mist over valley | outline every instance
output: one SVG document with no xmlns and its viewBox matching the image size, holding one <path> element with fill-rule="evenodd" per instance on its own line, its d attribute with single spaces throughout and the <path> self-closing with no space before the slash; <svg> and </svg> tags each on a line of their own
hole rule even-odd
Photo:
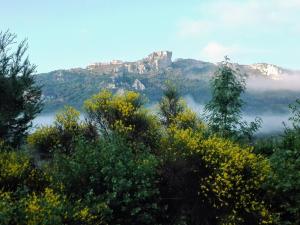
<svg viewBox="0 0 300 225">
<path fill-rule="evenodd" d="M 165 83 L 169 81 L 176 85 L 180 93 L 186 101 L 188 106 L 197 112 L 201 118 L 204 106 L 211 98 L 210 80 L 217 69 L 217 65 L 213 63 L 192 59 L 178 59 L 172 60 L 172 52 L 168 51 L 157 51 L 138 61 L 130 62 L 115 60 L 105 63 L 96 63 L 89 65 L 85 68 L 75 68 L 63 70 L 58 70 L 46 73 L 36 75 L 38 84 L 42 86 L 44 105 L 44 109 L 41 115 L 36 118 L 34 125 L 49 124 L 53 119 L 55 112 L 61 109 L 66 105 L 73 106 L 79 110 L 84 111 L 82 107 L 85 100 L 104 89 L 110 90 L 112 93 L 123 94 L 125 90 L 130 90 L 139 92 L 145 97 L 147 105 L 154 105 L 159 102 L 162 96 Z M 261 133 L 277 132 L 283 129 L 282 121 L 287 121 L 289 114 L 288 106 L 296 100 L 300 95 L 300 75 L 299 71 L 286 69 L 275 65 L 264 63 L 259 63 L 248 65 L 241 65 L 235 63 L 231 65 L 243 75 L 246 74 L 246 90 L 242 97 L 245 103 L 242 109 L 245 120 L 252 121 L 256 117 L 260 117 L 263 121 L 260 131 Z"/>
</svg>

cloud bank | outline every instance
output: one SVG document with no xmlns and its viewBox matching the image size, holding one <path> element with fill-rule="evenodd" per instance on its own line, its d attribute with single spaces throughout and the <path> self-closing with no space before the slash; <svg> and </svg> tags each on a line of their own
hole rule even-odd
<svg viewBox="0 0 300 225">
<path fill-rule="evenodd" d="M 284 91 L 282 90 L 291 91 L 296 91 L 300 93 L 300 73 L 295 73 L 293 74 L 284 74 L 282 75 L 282 79 L 277 80 L 273 80 L 262 77 L 249 77 L 246 82 L 247 84 L 246 86 L 247 90 L 252 91 Z"/>
</svg>

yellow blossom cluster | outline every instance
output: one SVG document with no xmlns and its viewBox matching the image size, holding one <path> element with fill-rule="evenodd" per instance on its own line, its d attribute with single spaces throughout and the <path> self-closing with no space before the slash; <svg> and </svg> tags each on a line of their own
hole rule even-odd
<svg viewBox="0 0 300 225">
<path fill-rule="evenodd" d="M 56 114 L 56 123 L 64 129 L 67 130 L 71 131 L 72 130 L 76 130 L 79 125 L 78 123 L 80 115 L 80 112 L 75 109 L 74 108 L 69 106 L 65 106 L 64 110 Z"/>
<path fill-rule="evenodd" d="M 99 93 L 95 95 L 90 99 L 85 102 L 85 107 L 90 115 L 96 115 L 96 117 L 101 117 L 102 121 L 106 121 L 110 127 L 120 132 L 121 133 L 131 131 L 134 129 L 133 124 L 131 124 L 131 120 L 134 115 L 137 114 L 140 106 L 140 95 L 135 92 L 127 92 L 123 95 L 112 95 L 112 93 L 106 90 L 104 90 Z"/>
<path fill-rule="evenodd" d="M 238 145 L 226 140 L 219 138 L 214 137 L 201 141 L 196 151 L 204 162 L 207 168 L 211 173 L 208 177 L 201 178 L 201 192 L 207 196 L 212 193 L 214 194 L 216 200 L 214 203 L 216 208 L 228 207 L 230 204 L 232 208 L 230 215 L 235 216 L 235 219 L 239 217 L 237 212 L 245 210 L 247 212 L 255 212 L 260 215 L 262 225 L 263 224 L 272 224 L 272 218 L 266 207 L 264 202 L 257 197 L 256 194 L 260 189 L 263 183 L 265 182 L 270 171 L 270 166 L 267 160 L 262 157 L 251 152 L 251 148 L 242 148 Z"/>
<path fill-rule="evenodd" d="M 63 208 L 64 202 L 65 200 L 59 195 L 55 193 L 52 189 L 48 188 L 46 188 L 43 193 L 38 196 L 35 192 L 27 198 L 25 203 L 26 207 L 25 210 L 27 217 L 27 224 L 43 224 L 44 220 L 55 221 L 55 223 L 62 222 L 63 214 Z"/>
<path fill-rule="evenodd" d="M 95 119 L 96 122 L 100 123 L 100 127 L 106 127 L 117 132 L 121 134 L 125 134 L 128 136 L 137 136 L 137 133 L 144 135 L 141 131 L 146 132 L 153 132 L 148 126 L 155 126 L 151 117 L 148 113 L 142 106 L 142 100 L 140 94 L 132 91 L 128 91 L 123 94 L 125 95 L 112 95 L 112 93 L 106 90 L 104 90 L 99 93 L 95 95 L 90 99 L 85 102 L 85 107 L 90 117 Z"/>
<path fill-rule="evenodd" d="M 0 182 L 1 184 L 4 180 L 5 181 L 13 179 L 20 179 L 24 178 L 24 177 L 28 171 L 30 166 L 30 162 L 28 157 L 24 157 L 26 155 L 15 152 L 1 152 L 0 163 Z"/>
<path fill-rule="evenodd" d="M 273 219 L 265 203 L 256 195 L 270 172 L 270 167 L 268 161 L 262 157 L 251 152 L 251 148 L 243 148 L 236 144 L 224 139 L 215 137 L 203 138 L 203 133 L 190 128 L 182 129 L 175 125 L 171 125 L 168 129 L 168 137 L 162 140 L 162 144 L 166 147 L 173 157 L 182 158 L 197 157 L 208 172 L 207 176 L 200 177 L 198 194 L 211 203 L 213 207 L 219 210 L 225 209 L 229 211 L 226 217 L 223 224 L 237 224 L 237 221 L 243 221 L 239 213 L 243 211 L 257 214 L 261 224 L 272 224 Z"/>
</svg>

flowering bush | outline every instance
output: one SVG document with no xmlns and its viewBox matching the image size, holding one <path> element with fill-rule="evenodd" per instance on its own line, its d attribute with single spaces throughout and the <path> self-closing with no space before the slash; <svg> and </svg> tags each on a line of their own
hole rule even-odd
<svg viewBox="0 0 300 225">
<path fill-rule="evenodd" d="M 25 186 L 33 190 L 40 190 L 47 185 L 48 181 L 44 173 L 39 169 L 35 167 L 33 163 L 33 159 L 29 157 L 26 153 L 13 151 L 0 151 L 0 190 L 14 191 Z"/>
<path fill-rule="evenodd" d="M 267 205 L 262 199 L 262 186 L 270 173 L 270 167 L 268 161 L 263 158 L 252 153 L 250 148 L 244 148 L 225 139 L 214 137 L 205 138 L 201 129 L 197 131 L 189 127 L 181 128 L 175 124 L 171 124 L 167 129 L 167 136 L 162 139 L 162 145 L 166 152 L 166 158 L 162 173 L 161 192 L 163 196 L 168 196 L 166 203 L 169 207 L 169 212 L 171 216 L 175 216 L 175 220 L 180 221 L 183 217 L 185 221 L 191 221 L 187 224 L 197 224 L 204 221 L 209 224 L 272 224 L 274 221 Z"/>
<path fill-rule="evenodd" d="M 39 128 L 32 134 L 28 136 L 27 141 L 30 146 L 35 150 L 39 152 L 42 157 L 48 157 L 49 153 L 53 153 L 54 149 L 64 153 L 69 154 L 73 151 L 75 143 L 79 138 L 84 138 L 90 141 L 96 140 L 98 135 L 92 124 L 80 122 L 80 113 L 72 107 L 65 107 L 64 111 L 58 113 L 55 120 L 54 125 L 48 126 L 43 126 Z"/>
<path fill-rule="evenodd" d="M 106 90 L 105 90 L 95 95 L 90 99 L 85 102 L 85 108 L 90 119 L 97 124 L 102 134 L 106 134 L 107 135 L 112 132 L 115 132 L 129 140 L 142 143 L 153 148 L 157 146 L 157 140 L 160 138 L 159 133 L 159 124 L 157 118 L 149 113 L 143 106 L 142 97 L 138 93 L 130 91 L 127 92 L 123 95 L 112 95 L 112 93 Z"/>
</svg>

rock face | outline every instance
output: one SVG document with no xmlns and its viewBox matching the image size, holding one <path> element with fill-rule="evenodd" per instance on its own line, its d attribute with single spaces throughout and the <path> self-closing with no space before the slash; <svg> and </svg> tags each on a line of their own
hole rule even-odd
<svg viewBox="0 0 300 225">
<path fill-rule="evenodd" d="M 200 76 L 208 78 L 212 76 L 217 68 L 217 65 L 207 62 L 197 60 L 193 59 L 178 59 L 173 62 L 172 59 L 172 52 L 168 51 L 155 51 L 144 58 L 140 60 L 134 62 L 130 62 L 118 60 L 113 60 L 107 63 L 95 63 L 87 66 L 86 68 L 89 72 L 100 75 L 103 74 L 107 74 L 113 76 L 128 74 L 148 75 L 152 76 L 162 74 L 167 71 L 176 74 L 180 74 L 192 78 L 194 77 L 199 78 L 199 74 Z M 247 74 L 255 76 L 262 76 L 268 79 L 277 80 L 281 80 L 284 75 L 293 73 L 293 71 L 287 70 L 279 67 L 275 65 L 264 63 L 255 63 L 257 64 L 245 65 L 233 64 L 235 68 L 239 69 Z"/>
<path fill-rule="evenodd" d="M 159 51 L 155 52 L 151 53 L 153 54 L 148 55 L 148 57 L 143 60 L 153 67 L 153 69 L 157 70 L 169 67 L 172 63 L 172 52 L 168 51 Z"/>
<path fill-rule="evenodd" d="M 255 64 L 249 65 L 250 68 L 255 70 L 259 72 L 260 74 L 264 75 L 269 78 L 274 80 L 278 80 L 282 79 L 282 75 L 284 74 L 284 70 L 276 66 L 271 64 L 262 63 L 259 63 Z"/>
<path fill-rule="evenodd" d="M 86 69 L 90 71 L 95 73 L 110 74 L 116 75 L 121 74 L 131 73 L 138 74 L 151 74 L 159 72 L 169 67 L 172 63 L 172 52 L 168 51 L 158 51 L 152 53 L 145 58 L 134 62 L 125 62 L 118 60 L 114 60 L 110 62 L 106 63 L 95 63 L 87 66 Z"/>
<path fill-rule="evenodd" d="M 135 80 L 132 86 L 132 88 L 134 88 L 135 90 L 139 90 L 140 91 L 145 90 L 145 86 L 144 85 L 140 80 L 136 79 Z"/>
</svg>

